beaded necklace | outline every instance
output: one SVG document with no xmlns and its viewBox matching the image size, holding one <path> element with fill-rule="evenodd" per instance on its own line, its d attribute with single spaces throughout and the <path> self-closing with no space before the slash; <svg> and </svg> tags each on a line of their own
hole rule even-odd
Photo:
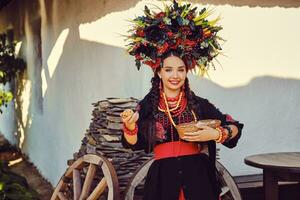
<svg viewBox="0 0 300 200">
<path fill-rule="evenodd" d="M 176 101 L 177 98 L 178 100 L 176 106 L 174 108 L 170 109 L 170 112 L 177 110 L 180 105 L 185 98 L 182 98 L 184 93 L 181 91 L 179 95 L 179 97 L 171 98 L 171 101 Z M 162 102 L 160 101 L 158 109 L 163 112 L 165 112 L 166 111 L 165 102 Z M 160 97 L 161 95 L 162 99 L 164 98 L 163 95 L 165 93 L 161 92 Z M 167 104 L 167 101 L 166 102 Z"/>
<path fill-rule="evenodd" d="M 187 107 L 187 98 L 185 97 L 185 93 L 181 91 L 179 95 L 176 97 L 172 99 L 172 100 L 177 98 L 178 100 L 175 107 L 177 109 L 170 109 L 169 107 L 167 98 L 164 92 L 160 91 L 160 99 L 158 108 L 161 112 L 165 113 L 166 119 L 162 116 L 160 117 L 159 121 L 166 126 L 170 126 L 171 141 L 174 141 L 174 127 L 176 130 L 176 125 L 173 119 L 173 117 L 178 117 L 178 121 L 179 125 L 180 123 L 189 122 L 190 120 L 189 116 L 185 112 L 185 111 Z M 191 110 L 192 116 L 194 119 L 194 121 L 197 121 L 197 118 L 193 110 Z"/>
<path fill-rule="evenodd" d="M 166 96 L 164 92 L 162 92 L 163 98 L 166 108 L 165 113 L 166 111 L 167 116 L 168 116 L 170 121 L 175 128 L 176 128 L 177 125 L 175 123 L 170 112 L 172 110 L 170 110 L 168 105 Z M 195 123 L 197 120 L 197 118 L 193 110 L 191 110 L 192 114 L 194 118 Z M 184 111 L 186 105 L 185 106 L 181 106 Z M 179 115 L 182 113 L 180 112 L 176 113 Z M 186 99 L 185 102 L 187 103 Z"/>
<path fill-rule="evenodd" d="M 165 93 L 162 91 L 160 91 L 160 99 L 158 107 L 158 110 L 164 113 L 165 113 L 166 119 L 162 116 L 159 117 L 159 121 L 166 127 L 170 126 L 171 141 L 174 141 L 174 128 L 177 129 L 173 117 L 178 117 L 178 123 L 180 124 L 185 122 L 189 122 L 191 120 L 189 116 L 186 112 L 190 111 L 189 110 L 188 108 L 186 111 L 187 105 L 187 97 L 186 99 L 185 94 L 182 90 L 177 97 L 172 98 L 166 97 Z M 171 109 L 170 108 L 168 104 L 170 101 L 175 104 L 176 99 L 177 100 L 178 100 L 175 107 Z M 197 121 L 197 118 L 193 110 L 191 110 L 191 113 L 194 121 Z"/>
</svg>

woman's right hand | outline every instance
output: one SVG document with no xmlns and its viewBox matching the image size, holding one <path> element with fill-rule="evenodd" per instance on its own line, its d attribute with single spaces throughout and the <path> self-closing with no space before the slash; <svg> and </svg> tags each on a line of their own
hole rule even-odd
<svg viewBox="0 0 300 200">
<path fill-rule="evenodd" d="M 139 118 L 139 114 L 138 111 L 134 112 L 130 109 L 127 109 L 125 110 L 120 114 L 122 121 L 128 129 L 133 130 L 135 127 L 135 125 Z"/>
</svg>

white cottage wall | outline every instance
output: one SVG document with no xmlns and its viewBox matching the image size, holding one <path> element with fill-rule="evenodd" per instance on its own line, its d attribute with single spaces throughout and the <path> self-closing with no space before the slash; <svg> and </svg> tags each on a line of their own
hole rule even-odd
<svg viewBox="0 0 300 200">
<path fill-rule="evenodd" d="M 23 49 L 28 67 L 27 72 L 28 78 L 24 92 L 23 112 L 24 132 L 23 150 L 46 178 L 55 185 L 67 166 L 67 161 L 79 148 L 85 132 L 91 122 L 92 103 L 108 97 L 133 97 L 142 98 L 149 89 L 152 72 L 144 66 L 139 73 L 135 68 L 133 58 L 124 53 L 124 41 L 115 35 L 116 29 L 122 33 L 124 25 L 120 17 L 125 18 L 141 11 L 137 9 L 130 10 L 139 1 L 79 1 L 75 4 L 68 1 L 46 1 L 40 0 L 39 5 L 40 21 L 36 19 L 36 13 L 25 7 Z M 245 123 L 243 135 L 237 147 L 231 150 L 221 147 L 221 160 L 233 175 L 242 175 L 261 172 L 242 163 L 245 156 L 256 153 L 278 151 L 300 151 L 298 135 L 300 131 L 298 112 L 300 112 L 299 99 L 300 73 L 299 69 L 300 59 L 298 55 L 300 51 L 300 29 L 292 22 L 300 20 L 300 8 L 258 8 L 223 6 L 218 6 L 215 11 L 222 14 L 224 30 L 221 32 L 228 41 L 224 45 L 224 51 L 227 57 L 219 57 L 223 70 L 217 64 L 217 71 L 211 71 L 210 75 L 211 79 L 201 79 L 189 75 L 191 86 L 195 93 L 208 99 L 224 112 Z M 14 113 L 12 109 L 0 117 L 0 131 L 12 141 L 14 130 Z M 84 33 L 86 27 L 95 28 L 95 32 L 90 34 Z M 140 1 L 137 7 L 141 7 L 149 1 Z M 110 25 L 105 25 L 102 21 L 109 21 Z M 126 14 L 127 9 L 131 14 Z M 5 18 L 7 24 L 9 19 Z"/>
</svg>

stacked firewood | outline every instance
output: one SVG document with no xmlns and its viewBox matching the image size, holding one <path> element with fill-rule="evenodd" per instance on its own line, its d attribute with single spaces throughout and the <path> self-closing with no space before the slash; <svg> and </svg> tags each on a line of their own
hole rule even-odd
<svg viewBox="0 0 300 200">
<path fill-rule="evenodd" d="M 84 155 L 90 153 L 104 156 L 106 158 L 111 162 L 117 173 L 118 177 L 121 195 L 124 191 L 130 179 L 135 171 L 146 161 L 152 157 L 152 155 L 146 154 L 143 150 L 139 151 L 133 151 L 130 149 L 125 149 L 121 143 L 121 137 L 123 133 L 122 128 L 123 125 L 121 120 L 120 113 L 127 109 L 131 109 L 135 111 L 137 104 L 137 99 L 131 98 L 126 99 L 112 98 L 108 98 L 93 104 L 94 108 L 92 115 L 93 117 L 88 130 L 87 130 L 80 149 L 77 153 L 74 154 L 74 159 L 69 161 L 68 164 L 71 165 L 75 160 Z"/>
</svg>

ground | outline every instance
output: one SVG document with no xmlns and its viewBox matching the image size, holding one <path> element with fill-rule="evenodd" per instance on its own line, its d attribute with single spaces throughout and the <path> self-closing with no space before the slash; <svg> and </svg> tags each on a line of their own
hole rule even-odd
<svg viewBox="0 0 300 200">
<path fill-rule="evenodd" d="M 0 160 L 3 162 L 8 162 L 9 164 L 9 171 L 10 171 L 19 175 L 25 178 L 26 178 L 28 184 L 31 189 L 35 190 L 38 194 L 38 198 L 41 200 L 48 200 L 50 199 L 53 192 L 53 188 L 51 184 L 44 178 L 41 175 L 37 169 L 33 164 L 29 162 L 28 158 L 24 155 L 15 147 L 13 147 L 7 143 L 4 138 L 0 134 Z"/>
</svg>

